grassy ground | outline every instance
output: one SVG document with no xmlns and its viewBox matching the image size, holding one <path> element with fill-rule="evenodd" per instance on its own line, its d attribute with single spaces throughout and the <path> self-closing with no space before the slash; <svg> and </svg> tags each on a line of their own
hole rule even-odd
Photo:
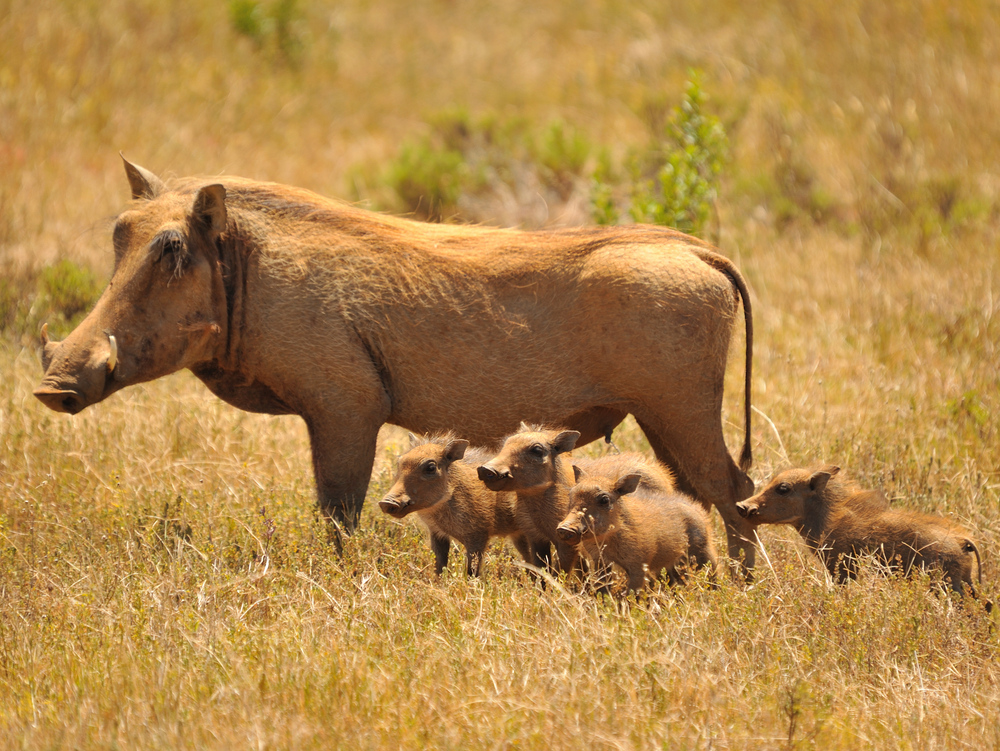
<svg viewBox="0 0 1000 751">
<path fill-rule="evenodd" d="M 109 221 L 128 196 L 116 150 L 163 174 L 227 173 L 280 181 L 395 208 L 382 176 L 404 142 L 427 135 L 442 112 L 464 107 L 473 121 L 566 122 L 593 145 L 584 167 L 561 192 L 548 190 L 527 167 L 493 175 L 458 202 L 458 219 L 539 225 L 589 222 L 587 175 L 602 148 L 619 161 L 648 142 L 680 95 L 688 66 L 697 67 L 733 148 L 719 202 L 722 247 L 749 279 L 755 307 L 755 481 L 789 464 L 834 461 L 904 505 L 947 515 L 975 530 L 985 554 L 984 591 L 999 600 L 1000 503 L 998 354 L 1000 291 L 1000 111 L 992 75 L 1000 61 L 997 7 L 987 3 L 710 3 L 695 12 L 678 3 L 477 4 L 458 2 L 176 4 L 0 0 L 0 492 L 0 744 L 4 747 L 582 747 L 1000 747 L 1000 637 L 982 608 L 936 595 L 925 580 L 891 581 L 867 573 L 858 584 L 834 588 L 791 531 L 764 531 L 765 556 L 754 585 L 693 586 L 625 604 L 577 594 L 572 584 L 534 589 L 508 549 L 495 550 L 482 581 L 467 582 L 456 567 L 438 581 L 420 528 L 381 517 L 372 501 L 384 494 L 405 436 L 386 428 L 361 530 L 338 559 L 314 513 L 306 431 L 297 419 L 257 417 L 226 407 L 186 373 L 129 389 L 73 418 L 48 412 L 30 395 L 41 371 L 32 343 L 40 320 L 81 315 L 42 268 L 64 258 L 104 279 L 110 270 Z M 735 343 L 724 415 L 730 447 L 739 445 L 741 360 Z M 639 430 L 627 422 L 615 437 L 621 447 L 645 449 Z"/>
</svg>

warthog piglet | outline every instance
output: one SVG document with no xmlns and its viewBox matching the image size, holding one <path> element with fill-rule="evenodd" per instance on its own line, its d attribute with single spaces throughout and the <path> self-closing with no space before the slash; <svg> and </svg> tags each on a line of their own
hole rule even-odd
<svg viewBox="0 0 1000 751">
<path fill-rule="evenodd" d="M 717 566 L 717 557 L 705 510 L 682 494 L 650 491 L 640 488 L 641 475 L 633 473 L 616 478 L 589 474 L 575 466 L 578 482 L 569 493 L 569 510 L 558 528 L 558 534 L 566 543 L 581 543 L 587 555 L 599 570 L 602 562 L 613 562 L 625 570 L 630 591 L 644 587 L 647 572 L 656 578 L 665 570 L 671 583 L 680 583 L 684 580 L 677 567 L 686 561 L 697 567 L 709 565 L 714 576 Z"/>
<path fill-rule="evenodd" d="M 485 549 L 491 537 L 509 537 L 525 561 L 532 561 L 531 546 L 517 524 L 514 511 L 515 495 L 510 492 L 495 492 L 485 487 L 476 477 L 476 467 L 489 456 L 478 449 L 469 450 L 469 442 L 449 436 L 430 439 L 413 447 L 398 459 L 398 474 L 391 488 L 379 505 L 382 511 L 396 518 L 402 518 L 416 512 L 429 529 L 431 546 L 436 558 L 436 571 L 439 575 L 447 564 L 451 539 L 455 539 L 466 548 L 468 575 L 478 575 Z"/>
<path fill-rule="evenodd" d="M 575 544 L 568 543 L 557 534 L 557 528 L 568 511 L 569 488 L 574 484 L 573 464 L 568 455 L 580 437 L 579 431 L 521 425 L 521 430 L 507 437 L 499 454 L 478 468 L 479 477 L 489 488 L 499 491 L 515 491 L 517 496 L 516 511 L 519 525 L 535 539 L 544 539 L 555 545 L 560 570 L 571 571 L 578 556 Z M 635 452 L 592 459 L 578 459 L 577 463 L 589 471 L 599 474 L 639 474 L 643 487 L 668 491 L 674 488 L 674 478 L 665 466 Z M 536 546 L 536 565 L 543 567 L 549 564 L 548 555 L 551 549 L 545 544 Z"/>
<path fill-rule="evenodd" d="M 979 550 L 967 530 L 943 518 L 908 510 L 891 509 L 881 493 L 862 489 L 839 474 L 839 466 L 787 469 L 776 476 L 757 494 L 737 504 L 739 512 L 753 524 L 789 524 L 796 528 L 810 548 L 818 554 L 834 579 L 841 583 L 857 576 L 857 560 L 860 555 L 872 555 L 889 569 L 909 573 L 918 568 L 939 567 L 953 590 L 961 594 L 967 586 L 974 596 L 973 571 L 981 583 Z"/>
</svg>

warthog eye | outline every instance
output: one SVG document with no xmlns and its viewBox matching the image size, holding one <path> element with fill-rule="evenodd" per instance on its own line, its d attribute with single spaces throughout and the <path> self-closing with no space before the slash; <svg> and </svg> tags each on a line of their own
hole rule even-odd
<svg viewBox="0 0 1000 751">
<path fill-rule="evenodd" d="M 792 488 L 788 483 L 781 482 L 775 489 L 777 494 L 782 495 L 786 495 L 790 493 Z"/>
<path fill-rule="evenodd" d="M 433 460 L 429 460 L 423 465 L 422 469 L 424 476 L 433 476 L 437 474 L 437 464 Z"/>
<path fill-rule="evenodd" d="M 175 230 L 167 230 L 156 236 L 150 244 L 150 251 L 157 261 L 162 260 L 174 275 L 178 277 L 182 274 L 188 259 L 186 248 L 183 236 Z"/>
<path fill-rule="evenodd" d="M 534 444 L 529 448 L 529 452 L 533 457 L 540 458 L 544 458 L 547 453 L 545 447 L 540 444 Z"/>
</svg>

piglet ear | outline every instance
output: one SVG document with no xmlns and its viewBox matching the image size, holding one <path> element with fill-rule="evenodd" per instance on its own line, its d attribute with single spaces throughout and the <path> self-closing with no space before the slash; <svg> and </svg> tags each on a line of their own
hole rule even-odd
<svg viewBox="0 0 1000 751">
<path fill-rule="evenodd" d="M 822 493 L 830 479 L 837 474 L 840 470 L 839 466 L 827 465 L 818 470 L 811 475 L 809 479 L 809 486 L 811 490 L 817 493 Z"/>
<path fill-rule="evenodd" d="M 207 229 L 213 240 L 227 228 L 226 188 L 220 184 L 211 184 L 200 189 L 195 199 L 192 210 L 194 218 L 201 223 L 203 227 Z"/>
<path fill-rule="evenodd" d="M 420 439 L 412 432 L 408 432 L 408 437 L 409 441 L 410 449 L 414 448 L 420 443 Z"/>
<path fill-rule="evenodd" d="M 165 185 L 156 175 L 140 166 L 131 163 L 120 153 L 130 186 L 133 199 L 152 199 L 165 190 Z"/>
<path fill-rule="evenodd" d="M 578 483 L 586 476 L 586 472 L 578 466 L 574 464 L 572 466 L 574 474 L 575 482 Z"/>
<path fill-rule="evenodd" d="M 636 490 L 642 478 L 641 474 L 633 473 L 620 479 L 616 484 L 615 491 L 619 496 L 629 494 Z"/>
<path fill-rule="evenodd" d="M 463 458 L 469 446 L 469 441 L 460 439 L 449 441 L 445 451 L 445 457 L 447 460 L 452 462 L 460 460 Z"/>
<path fill-rule="evenodd" d="M 566 430 L 559 433 L 552 442 L 552 447 L 556 453 L 563 453 L 571 451 L 575 447 L 577 440 L 582 436 L 580 432 L 573 430 Z"/>
</svg>

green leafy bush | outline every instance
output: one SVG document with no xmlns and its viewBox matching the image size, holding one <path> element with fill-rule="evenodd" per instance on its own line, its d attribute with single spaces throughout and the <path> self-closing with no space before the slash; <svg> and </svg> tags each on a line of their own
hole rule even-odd
<svg viewBox="0 0 1000 751">
<path fill-rule="evenodd" d="M 0 276 L 0 331 L 35 336 L 42 324 L 48 322 L 54 336 L 62 336 L 76 326 L 97 301 L 103 288 L 101 281 L 90 269 L 64 258 L 53 265 L 37 271 L 14 270 L 8 269 Z"/>
<path fill-rule="evenodd" d="M 230 0 L 229 7 L 230 21 L 234 30 L 259 44 L 263 44 L 264 34 L 264 22 L 260 3 L 255 0 Z"/>
<path fill-rule="evenodd" d="M 24 281 L 6 273 L 0 276 L 0 331 L 5 331 L 13 325 L 19 314 L 22 305 Z"/>
<path fill-rule="evenodd" d="M 429 138 L 403 144 L 398 157 L 387 169 L 386 181 L 408 211 L 433 221 L 440 221 L 455 212 L 457 201 L 468 173 L 463 153 L 447 146 L 435 146 Z"/>
<path fill-rule="evenodd" d="M 557 120 L 550 123 L 543 131 L 532 147 L 533 160 L 539 167 L 543 183 L 553 187 L 564 200 L 569 197 L 577 181 L 583 173 L 592 149 L 590 143 L 583 133 L 561 121 Z"/>
<path fill-rule="evenodd" d="M 603 150 L 599 159 L 598 165 L 593 176 L 591 192 L 592 217 L 597 224 L 604 225 L 617 224 L 619 217 L 619 212 L 616 204 L 615 193 L 612 183 L 613 169 L 609 152 Z"/>
<path fill-rule="evenodd" d="M 71 322 L 87 312 L 97 300 L 102 290 L 102 286 L 96 275 L 89 268 L 80 266 L 68 259 L 63 259 L 53 265 L 42 269 L 39 275 L 39 302 L 52 313 L 62 316 L 67 322 Z"/>
<path fill-rule="evenodd" d="M 258 0 L 230 0 L 229 5 L 230 22 L 234 31 L 250 39 L 258 49 L 263 50 L 269 48 L 278 58 L 287 63 L 298 64 L 305 43 L 299 30 L 302 13 L 297 0 L 274 0 L 266 6 Z"/>
<path fill-rule="evenodd" d="M 643 153 L 631 155 L 627 171 L 629 180 L 627 207 L 633 221 L 667 225 L 695 235 L 703 232 L 714 212 L 719 177 L 728 158 L 728 140 L 719 119 L 702 111 L 705 99 L 698 74 L 692 73 L 681 104 L 673 109 L 667 120 L 662 138 L 655 140 Z M 592 192 L 592 216 L 598 223 L 607 224 L 618 223 L 621 218 L 611 169 L 606 165 L 596 172 Z"/>
<path fill-rule="evenodd" d="M 444 113 L 431 119 L 429 133 L 403 143 L 396 158 L 384 171 L 378 181 L 389 189 L 388 201 L 393 207 L 432 221 L 442 221 L 460 214 L 459 200 L 463 196 L 473 198 L 493 193 L 549 193 L 553 199 L 566 201 L 582 180 L 592 148 L 586 137 L 577 129 L 561 121 L 553 121 L 539 131 L 533 130 L 529 122 L 519 118 L 503 119 L 487 115 L 474 120 L 464 109 Z"/>
</svg>

